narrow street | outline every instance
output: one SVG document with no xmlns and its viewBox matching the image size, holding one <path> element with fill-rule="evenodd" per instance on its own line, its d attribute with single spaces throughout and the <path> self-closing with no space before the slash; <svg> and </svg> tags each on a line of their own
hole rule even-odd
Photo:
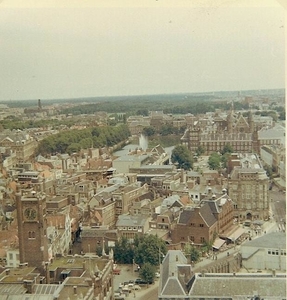
<svg viewBox="0 0 287 300">
<path fill-rule="evenodd" d="M 281 230 L 285 231 L 286 229 L 286 194 L 282 191 L 281 191 L 277 188 L 279 187 L 273 186 L 272 190 L 269 191 L 270 203 L 270 205 L 272 213 L 272 219 L 277 223 L 278 229 L 278 230 L 282 231 Z"/>
</svg>

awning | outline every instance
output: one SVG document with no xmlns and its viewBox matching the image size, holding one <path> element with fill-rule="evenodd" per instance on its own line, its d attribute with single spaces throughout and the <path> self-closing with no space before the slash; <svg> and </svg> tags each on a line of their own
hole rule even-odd
<svg viewBox="0 0 287 300">
<path fill-rule="evenodd" d="M 243 228 L 238 228 L 237 230 L 232 233 L 232 234 L 227 237 L 229 239 L 233 241 L 237 240 L 244 232 L 245 234 L 245 229 Z"/>
<path fill-rule="evenodd" d="M 218 238 L 216 238 L 214 242 L 212 247 L 218 250 L 219 248 L 220 250 L 220 248 L 225 242 L 225 240 Z"/>
<path fill-rule="evenodd" d="M 262 226 L 264 223 L 264 221 L 260 220 L 256 220 L 252 222 L 254 225 Z"/>
</svg>

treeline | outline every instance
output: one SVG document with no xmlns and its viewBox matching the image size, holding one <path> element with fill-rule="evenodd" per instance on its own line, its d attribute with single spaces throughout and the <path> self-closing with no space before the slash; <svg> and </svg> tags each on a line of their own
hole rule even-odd
<svg viewBox="0 0 287 300">
<path fill-rule="evenodd" d="M 77 152 L 82 149 L 85 149 L 93 147 L 96 148 L 100 148 L 106 146 L 110 147 L 115 145 L 126 140 L 130 135 L 129 128 L 125 125 L 122 125 L 114 127 L 109 126 L 89 128 L 81 130 L 70 130 L 61 132 L 55 135 L 50 136 L 39 142 L 36 154 L 40 154 L 44 156 L 48 154 L 65 153 L 72 153 Z"/>
<path fill-rule="evenodd" d="M 145 111 L 147 108 L 149 111 L 154 110 L 161 110 L 167 113 L 181 113 L 182 109 L 188 105 L 193 106 L 196 102 L 201 103 L 199 102 L 210 100 L 210 97 L 204 96 L 189 96 L 183 99 L 177 95 L 166 97 L 161 96 L 145 97 L 126 98 L 116 101 L 112 99 L 95 103 L 91 103 L 72 107 L 62 110 L 61 113 L 66 114 L 84 114 L 93 113 L 101 111 L 105 111 L 108 113 L 127 113 L 135 115 L 138 112 Z M 176 111 L 172 111 L 174 106 L 175 110 Z"/>
<path fill-rule="evenodd" d="M 75 124 L 75 120 L 71 119 L 60 120 L 54 119 L 31 120 L 29 120 L 24 121 L 20 118 L 15 116 L 9 116 L 4 119 L 0 121 L 0 127 L 3 131 L 3 129 L 8 129 L 12 130 L 17 129 L 22 130 L 32 128 L 39 128 L 50 127 L 54 129 L 62 125 L 71 126 Z"/>
<path fill-rule="evenodd" d="M 176 98 L 172 99 L 167 99 L 163 100 L 159 98 L 151 99 L 134 100 L 132 99 L 117 101 L 110 101 L 80 105 L 62 110 L 61 113 L 66 114 L 72 114 L 74 115 L 95 113 L 100 111 L 104 111 L 108 113 L 124 113 L 128 115 L 147 115 L 149 111 L 162 111 L 166 114 L 185 114 L 189 113 L 194 114 L 200 114 L 208 112 L 213 112 L 217 109 L 230 110 L 231 104 L 224 101 L 216 101 L 208 96 L 194 96 L 181 99 Z M 236 102 L 233 107 L 237 110 L 244 109 L 248 109 L 248 104 Z"/>
</svg>

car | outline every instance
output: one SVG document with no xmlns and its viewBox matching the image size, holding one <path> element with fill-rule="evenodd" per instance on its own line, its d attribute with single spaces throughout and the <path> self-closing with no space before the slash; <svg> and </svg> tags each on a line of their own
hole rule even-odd
<svg viewBox="0 0 287 300">
<path fill-rule="evenodd" d="M 131 289 L 127 286 L 125 286 L 122 288 L 122 292 L 125 294 L 127 294 L 131 293 Z"/>
<path fill-rule="evenodd" d="M 141 285 L 148 284 L 152 284 L 155 282 L 151 281 L 148 281 L 148 282 L 142 279 L 139 278 L 135 280 L 135 284 Z"/>
<path fill-rule="evenodd" d="M 135 284 L 142 284 L 143 280 L 139 278 L 138 277 L 135 281 Z"/>
<path fill-rule="evenodd" d="M 119 284 L 119 289 L 123 288 L 124 286 L 124 284 L 122 283 Z"/>
<path fill-rule="evenodd" d="M 134 286 L 134 290 L 140 290 L 141 288 L 139 285 L 135 284 Z"/>
<path fill-rule="evenodd" d="M 160 273 L 158 272 L 156 272 L 155 275 L 156 278 L 160 278 Z"/>
</svg>

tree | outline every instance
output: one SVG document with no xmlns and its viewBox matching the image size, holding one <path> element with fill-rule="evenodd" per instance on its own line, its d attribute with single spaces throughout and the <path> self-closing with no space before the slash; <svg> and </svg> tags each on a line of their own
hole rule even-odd
<svg viewBox="0 0 287 300">
<path fill-rule="evenodd" d="M 197 262 L 199 260 L 200 256 L 200 252 L 194 247 L 192 247 L 190 251 L 190 260 L 193 262 Z"/>
<path fill-rule="evenodd" d="M 114 254 L 115 261 L 118 263 L 126 264 L 130 264 L 133 262 L 134 254 L 133 245 L 130 243 L 128 241 L 126 237 L 122 237 L 120 240 L 115 243 Z"/>
<path fill-rule="evenodd" d="M 221 152 L 222 156 L 223 155 L 226 153 L 232 153 L 233 151 L 233 150 L 232 146 L 228 143 L 226 144 L 225 145 L 222 151 Z"/>
<path fill-rule="evenodd" d="M 172 152 L 171 159 L 171 160 L 173 163 L 177 163 L 179 168 L 181 168 L 185 170 L 188 170 L 192 168 L 193 164 L 193 160 L 190 152 L 186 146 L 182 145 L 176 145 Z"/>
<path fill-rule="evenodd" d="M 153 265 L 149 263 L 145 263 L 140 269 L 139 274 L 142 279 L 148 283 L 153 283 L 155 278 L 155 273 L 156 269 L 155 265 Z"/>
<path fill-rule="evenodd" d="M 160 129 L 159 134 L 164 135 L 168 135 L 173 134 L 175 129 L 172 125 L 168 124 L 163 124 L 165 125 L 162 125 Z"/>
<path fill-rule="evenodd" d="M 199 145 L 197 149 L 196 148 L 196 152 L 195 152 L 197 156 L 201 156 L 203 153 L 204 155 L 205 149 L 202 145 Z"/>
<path fill-rule="evenodd" d="M 163 240 L 154 235 L 145 235 L 143 236 L 139 236 L 141 237 L 136 236 L 134 242 L 134 254 L 135 262 L 141 266 L 147 263 L 149 263 L 156 266 L 160 264 L 162 260 L 162 255 L 165 255 L 167 251 L 165 243 Z"/>
<path fill-rule="evenodd" d="M 219 154 L 215 152 L 213 153 L 209 156 L 208 163 L 209 169 L 216 170 L 220 169 L 221 167 L 221 159 L 220 154 Z"/>
<path fill-rule="evenodd" d="M 147 109 L 139 109 L 138 111 L 137 109 L 136 115 L 148 116 L 149 113 Z"/>
<path fill-rule="evenodd" d="M 150 126 L 148 127 L 144 127 L 142 131 L 143 135 L 147 136 L 151 136 L 155 134 L 156 131 L 154 127 Z"/>
</svg>

